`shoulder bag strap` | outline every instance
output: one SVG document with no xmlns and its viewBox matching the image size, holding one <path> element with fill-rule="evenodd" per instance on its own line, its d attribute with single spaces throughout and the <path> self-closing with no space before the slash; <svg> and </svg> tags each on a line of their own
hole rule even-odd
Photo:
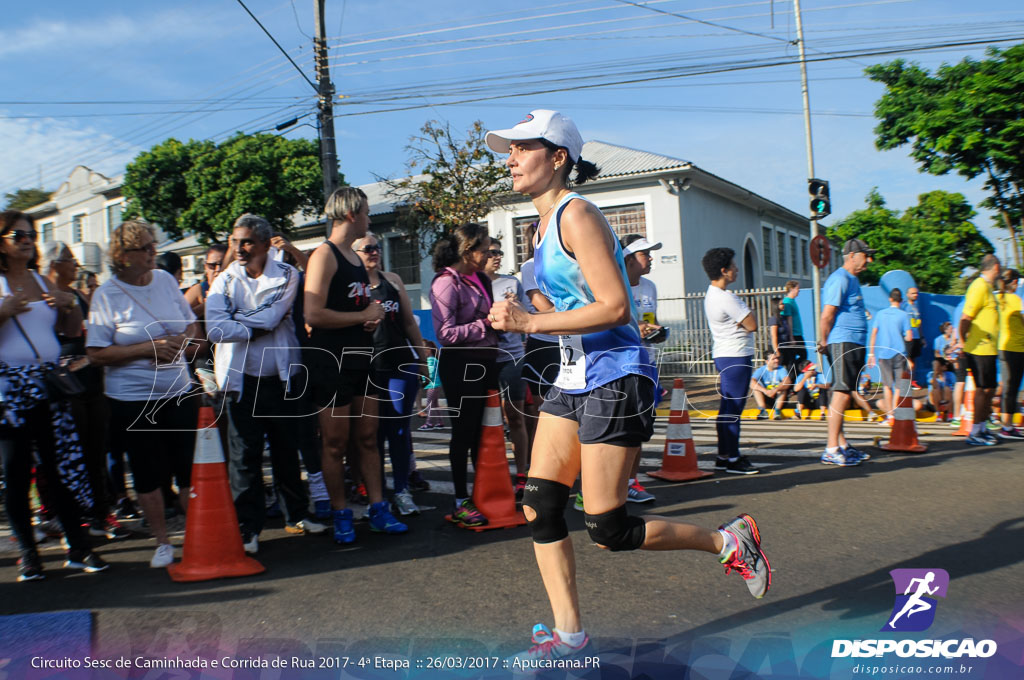
<svg viewBox="0 0 1024 680">
<path fill-rule="evenodd" d="M 35 346 L 23 328 L 16 316 L 10 318 L 14 323 L 30 347 L 37 360 L 41 363 L 43 363 L 42 359 Z"/>
<path fill-rule="evenodd" d="M 160 318 L 152 312 L 117 281 L 116 276 L 115 276 L 110 279 L 114 284 L 117 287 L 137 305 L 141 308 L 157 322 L 168 336 L 176 335 L 165 326 Z"/>
</svg>

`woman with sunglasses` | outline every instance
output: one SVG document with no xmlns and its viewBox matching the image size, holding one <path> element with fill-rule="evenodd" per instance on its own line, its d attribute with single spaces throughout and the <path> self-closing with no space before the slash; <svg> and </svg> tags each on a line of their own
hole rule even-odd
<svg viewBox="0 0 1024 680">
<path fill-rule="evenodd" d="M 44 376 L 57 365 L 61 353 L 57 334 L 70 335 L 81 331 L 82 315 L 74 297 L 55 288 L 37 272 L 36 234 L 29 215 L 11 210 L 0 213 L 0 381 L 3 402 L 0 414 L 0 449 L 7 489 L 5 507 L 21 553 L 18 581 L 40 580 L 44 575 L 31 524 L 29 493 L 32 467 L 37 465 L 49 482 L 68 549 L 65 567 L 91 572 L 104 571 L 109 566 L 91 550 L 88 538 L 82 528 L 75 496 L 60 480 L 57 464 L 79 447 L 67 400 L 48 395 Z"/>
<path fill-rule="evenodd" d="M 488 519 L 473 505 L 468 488 L 468 460 L 476 461 L 487 389 L 497 389 L 497 333 L 491 326 L 488 311 L 493 302 L 492 282 L 483 272 L 491 242 L 485 227 L 477 224 L 465 224 L 454 229 L 450 237 L 437 242 L 432 263 L 436 273 L 430 288 L 433 327 L 439 344 L 438 371 L 446 398 L 452 433 L 449 448 L 449 458 L 455 493 L 451 521 L 467 528 L 487 525 Z"/>
<path fill-rule="evenodd" d="M 183 398 L 192 388 L 187 361 L 195 351 L 200 330 L 196 318 L 172 275 L 155 267 L 157 251 L 155 229 L 145 222 L 130 219 L 119 226 L 111 235 L 109 253 L 112 277 L 96 290 L 91 304 L 86 343 L 88 356 L 92 364 L 104 367 L 105 389 L 111 408 L 110 432 L 127 454 L 139 503 L 158 544 L 150 563 L 153 568 L 167 567 L 174 561 L 174 551 L 167 534 L 161 485 L 167 470 L 174 474 L 179 490 L 179 498 L 184 510 L 188 499 L 199 397 Z"/>
<path fill-rule="evenodd" d="M 381 248 L 375 235 L 368 232 L 366 236 L 355 241 L 353 247 L 365 266 L 371 289 L 371 299 L 382 304 L 384 317 L 374 332 L 374 357 L 371 365 L 373 381 L 377 387 L 380 401 L 380 420 L 378 424 L 377 440 L 383 466 L 384 445 L 387 441 L 393 471 L 394 505 L 399 514 L 405 516 L 419 514 L 419 509 L 415 504 L 408 487 L 412 451 L 411 418 L 418 393 L 422 362 L 423 339 L 403 282 L 397 274 L 380 270 Z"/>
<path fill-rule="evenodd" d="M 533 631 L 534 646 L 516 657 L 526 663 L 578 654 L 589 644 L 580 616 L 573 547 L 564 515 L 572 484 L 580 475 L 584 501 L 585 522 L 591 541 L 612 551 L 651 550 L 700 550 L 717 556 L 727 569 L 741 572 L 753 597 L 763 597 L 770 583 L 768 565 L 760 549 L 756 524 L 744 514 L 713 531 L 661 516 L 630 516 L 626 509 L 628 478 L 636 452 L 652 435 L 657 373 L 642 344 L 620 244 L 598 207 L 570 189 L 570 175 L 575 170 L 574 185 L 596 177 L 598 168 L 580 157 L 584 142 L 572 120 L 553 110 L 535 110 L 513 128 L 486 134 L 486 142 L 493 151 L 506 153 L 514 191 L 530 196 L 539 216 L 535 247 L 535 273 L 540 292 L 554 304 L 554 311 L 532 315 L 516 300 L 497 301 L 488 314 L 495 330 L 511 332 L 540 332 L 559 336 L 561 360 L 558 378 L 542 407 L 522 506 L 533 535 L 535 556 L 554 615 L 555 631 L 539 623 Z"/>
</svg>

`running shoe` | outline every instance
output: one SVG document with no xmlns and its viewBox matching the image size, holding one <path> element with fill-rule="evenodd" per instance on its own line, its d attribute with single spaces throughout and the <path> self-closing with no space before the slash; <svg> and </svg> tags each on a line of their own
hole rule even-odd
<svg viewBox="0 0 1024 680">
<path fill-rule="evenodd" d="M 380 501 L 369 506 L 369 523 L 371 531 L 379 533 L 396 534 L 402 534 L 408 532 L 408 526 L 395 518 L 391 512 L 390 505 L 387 501 Z"/>
<path fill-rule="evenodd" d="M 425 423 L 423 424 L 417 428 L 420 431 L 431 431 L 435 429 L 435 425 Z"/>
<path fill-rule="evenodd" d="M 244 552 L 248 554 L 258 554 L 258 538 L 259 534 L 254 532 L 243 532 L 242 539 Z"/>
<path fill-rule="evenodd" d="M 293 534 L 320 534 L 326 532 L 328 528 L 326 525 L 309 518 L 305 518 L 294 523 L 285 525 L 285 532 Z"/>
<path fill-rule="evenodd" d="M 583 512 L 584 510 L 584 504 L 583 499 L 582 492 L 578 492 L 575 497 L 573 505 L 573 508 L 578 511 Z"/>
<path fill-rule="evenodd" d="M 402 516 L 418 515 L 420 511 L 413 500 L 411 493 L 407 488 L 394 494 L 392 501 L 396 512 Z"/>
<path fill-rule="evenodd" d="M 17 563 L 19 573 L 17 579 L 18 582 L 41 580 L 45 579 L 41 562 L 38 553 L 34 552 L 23 554 Z"/>
<path fill-rule="evenodd" d="M 104 519 L 94 519 L 89 524 L 88 532 L 91 536 L 107 538 L 109 540 L 113 540 L 130 536 L 130 532 L 123 528 L 123 527 L 112 514 Z"/>
<path fill-rule="evenodd" d="M 844 450 L 845 453 L 848 458 L 852 457 L 858 459 L 859 462 L 865 462 L 871 459 L 871 455 L 856 448 L 851 445 L 847 445 Z"/>
<path fill-rule="evenodd" d="M 543 669 L 535 663 L 541 661 L 559 659 L 576 655 L 583 651 L 589 645 L 589 636 L 584 635 L 583 641 L 577 646 L 573 646 L 561 640 L 557 632 L 550 632 L 541 624 L 535 627 L 531 640 L 536 643 L 525 651 L 511 657 L 507 660 L 508 666 L 515 673 L 535 673 Z M 537 630 L 543 626 L 542 632 Z"/>
<path fill-rule="evenodd" d="M 916 381 L 917 380 L 912 380 L 911 383 L 911 388 L 916 390 L 923 389 Z"/>
<path fill-rule="evenodd" d="M 853 466 L 861 464 L 860 458 L 848 457 L 844 454 L 844 450 L 841 448 L 834 453 L 830 453 L 826 450 L 820 458 L 822 464 L 841 466 Z"/>
<path fill-rule="evenodd" d="M 990 431 L 994 431 L 1002 428 L 1001 424 L 997 421 L 990 420 L 986 422 L 986 429 Z"/>
<path fill-rule="evenodd" d="M 356 534 L 353 523 L 353 511 L 349 508 L 333 511 L 334 537 L 334 541 L 339 544 L 352 544 L 356 539 Z"/>
<path fill-rule="evenodd" d="M 751 464 L 745 456 L 740 456 L 737 460 L 727 462 L 725 470 L 728 473 L 733 474 L 748 475 L 757 474 L 761 471 Z"/>
<path fill-rule="evenodd" d="M 953 418 L 948 421 L 948 423 L 950 427 L 959 428 L 961 423 L 961 422 L 960 418 Z"/>
<path fill-rule="evenodd" d="M 721 560 L 727 574 L 734 570 L 739 572 L 745 581 L 751 595 L 758 599 L 762 598 L 771 587 L 771 571 L 769 563 L 760 546 L 760 535 L 755 520 L 748 514 L 743 514 L 733 520 L 720 526 L 719 529 L 732 535 L 736 540 L 736 548 Z"/>
<path fill-rule="evenodd" d="M 408 484 L 409 490 L 417 492 L 424 492 L 430 490 L 430 484 L 424 479 L 419 471 L 412 471 L 409 476 Z"/>
<path fill-rule="evenodd" d="M 803 413 L 802 408 L 798 406 L 794 410 L 796 420 L 797 419 L 803 419 Z"/>
<path fill-rule="evenodd" d="M 1024 433 L 1014 427 L 1008 428 L 1010 429 L 1003 428 L 995 434 L 999 439 L 1013 440 L 1019 440 L 1024 439 Z"/>
<path fill-rule="evenodd" d="M 634 480 L 633 484 L 628 487 L 627 494 L 627 502 L 640 503 L 649 503 L 655 501 L 655 496 L 647 491 L 640 483 L 638 480 Z"/>
<path fill-rule="evenodd" d="M 727 469 L 729 463 L 729 459 L 716 456 L 714 466 L 716 470 L 723 471 Z"/>
<path fill-rule="evenodd" d="M 117 502 L 115 514 L 118 519 L 133 519 L 139 517 L 139 510 L 131 499 L 127 497 L 124 497 Z"/>
<path fill-rule="evenodd" d="M 778 420 L 782 419 L 782 414 L 778 411 L 774 409 L 773 408 L 770 412 L 770 419 L 773 420 Z"/>
<path fill-rule="evenodd" d="M 151 568 L 162 568 L 171 565 L 174 561 L 174 547 L 170 544 L 159 544 L 150 562 Z"/>
<path fill-rule="evenodd" d="M 986 436 L 986 433 L 976 435 L 972 434 L 965 439 L 965 444 L 976 446 L 994 446 L 998 442 Z"/>
<path fill-rule="evenodd" d="M 488 523 L 488 519 L 476 508 L 471 499 L 466 499 L 459 505 L 454 508 L 451 517 L 451 521 L 465 528 L 484 526 Z"/>
<path fill-rule="evenodd" d="M 769 416 L 766 410 L 764 409 L 760 409 L 756 417 L 757 420 L 765 420 L 769 418 Z"/>
<path fill-rule="evenodd" d="M 67 568 L 85 571 L 87 573 L 95 573 L 108 569 L 110 566 L 95 553 L 91 551 L 80 551 L 72 550 L 67 553 L 64 565 Z"/>
</svg>

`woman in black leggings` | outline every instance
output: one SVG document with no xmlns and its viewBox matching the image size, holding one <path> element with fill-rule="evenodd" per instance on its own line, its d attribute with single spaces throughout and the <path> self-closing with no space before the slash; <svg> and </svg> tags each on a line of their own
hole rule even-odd
<svg viewBox="0 0 1024 680">
<path fill-rule="evenodd" d="M 1016 293 L 1020 276 L 1016 269 L 1005 269 L 1001 275 L 998 283 L 1000 291 L 997 296 L 1000 314 L 1000 329 L 998 346 L 1001 362 L 1001 374 L 1003 382 L 1001 415 L 1003 426 L 998 435 L 1004 439 L 1024 439 L 1024 434 L 1015 428 L 1013 419 L 1018 410 L 1018 395 L 1024 371 L 1024 320 L 1021 299 Z"/>
<path fill-rule="evenodd" d="M 455 493 L 452 521 L 464 527 L 484 526 L 488 520 L 472 503 L 468 489 L 468 460 L 472 458 L 475 465 L 487 389 L 497 389 L 496 361 L 497 333 L 491 327 L 488 315 L 493 299 L 490 279 L 481 272 L 487 261 L 490 239 L 484 226 L 467 223 L 457 228 L 450 238 L 439 241 L 434 252 L 434 268 L 437 273 L 432 283 L 430 292 L 433 326 L 441 348 L 438 360 L 438 372 L 447 401 L 452 430 L 449 454 Z"/>
</svg>

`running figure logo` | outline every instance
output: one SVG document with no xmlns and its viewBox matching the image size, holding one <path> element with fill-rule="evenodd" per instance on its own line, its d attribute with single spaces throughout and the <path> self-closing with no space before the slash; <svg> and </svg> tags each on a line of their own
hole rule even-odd
<svg viewBox="0 0 1024 680">
<path fill-rule="evenodd" d="M 895 569 L 890 572 L 893 579 L 896 593 L 893 609 L 888 622 L 881 630 L 886 631 L 916 632 L 923 631 L 930 627 L 934 620 L 937 601 L 933 596 L 946 597 L 949 580 L 949 574 L 944 569 Z"/>
</svg>

